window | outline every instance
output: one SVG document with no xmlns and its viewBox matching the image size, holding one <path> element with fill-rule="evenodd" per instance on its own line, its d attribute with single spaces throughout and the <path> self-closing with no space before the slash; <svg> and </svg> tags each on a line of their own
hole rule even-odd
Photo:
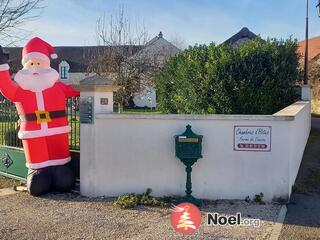
<svg viewBox="0 0 320 240">
<path fill-rule="evenodd" d="M 60 71 L 60 78 L 63 79 L 67 79 L 68 78 L 67 75 L 67 67 L 65 66 L 61 66 Z"/>
<path fill-rule="evenodd" d="M 66 61 L 62 61 L 59 65 L 59 71 L 60 79 L 63 80 L 68 80 L 69 78 L 69 74 L 70 66 Z"/>
</svg>

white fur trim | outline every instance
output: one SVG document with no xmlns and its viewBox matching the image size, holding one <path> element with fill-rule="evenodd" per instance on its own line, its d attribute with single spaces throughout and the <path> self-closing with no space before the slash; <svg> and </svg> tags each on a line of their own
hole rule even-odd
<svg viewBox="0 0 320 240">
<path fill-rule="evenodd" d="M 49 56 L 53 59 L 57 59 L 58 57 L 59 56 L 55 53 L 54 53 Z"/>
<path fill-rule="evenodd" d="M 44 102 L 43 92 L 37 92 L 35 93 L 36 95 L 37 109 L 39 110 L 43 110 L 45 109 Z"/>
<path fill-rule="evenodd" d="M 7 64 L 1 64 L 0 67 L 0 71 L 10 70 L 9 69 L 9 65 Z"/>
<path fill-rule="evenodd" d="M 35 95 L 36 93 L 37 109 L 39 110 L 43 110 L 45 109 L 44 102 L 43 92 L 36 92 Z M 46 128 L 48 128 L 48 124 L 47 122 L 43 122 L 42 124 L 41 122 L 41 128 L 42 130 Z"/>
<path fill-rule="evenodd" d="M 45 167 L 54 166 L 63 165 L 69 162 L 70 162 L 71 158 L 69 157 L 67 158 L 62 159 L 48 160 L 43 162 L 37 163 L 26 163 L 27 168 L 36 169 L 40 169 Z"/>
<path fill-rule="evenodd" d="M 19 139 L 28 139 L 40 137 L 49 136 L 60 134 L 67 133 L 71 131 L 71 127 L 69 126 L 62 126 L 64 127 L 46 128 L 39 130 L 23 131 L 21 129 L 18 133 L 18 135 Z"/>
<path fill-rule="evenodd" d="M 46 61 L 50 63 L 50 61 L 49 57 L 42 53 L 38 52 L 31 52 L 23 56 L 22 61 L 22 65 L 23 65 L 28 61 L 33 58 L 42 59 L 40 60 Z"/>
</svg>

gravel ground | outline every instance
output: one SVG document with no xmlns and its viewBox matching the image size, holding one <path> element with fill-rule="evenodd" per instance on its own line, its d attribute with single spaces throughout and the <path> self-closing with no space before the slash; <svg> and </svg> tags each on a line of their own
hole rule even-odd
<svg viewBox="0 0 320 240">
<path fill-rule="evenodd" d="M 49 194 L 39 198 L 32 197 L 25 193 L 19 193 L 0 197 L 0 239 L 108 239 L 220 239 L 269 239 L 279 212 L 281 207 L 279 204 L 272 204 L 260 205 L 256 203 L 248 203 L 244 201 L 214 201 L 206 202 L 202 208 L 202 225 L 194 235 L 190 236 L 183 236 L 175 232 L 170 225 L 170 208 L 144 207 L 139 207 L 129 210 L 123 210 L 112 205 L 112 199 L 90 199 L 72 194 Z M 217 212 L 221 214 L 234 214 L 241 212 L 243 218 L 258 218 L 262 219 L 260 227 L 234 226 L 220 227 L 222 226 L 206 226 L 206 212 Z"/>
<path fill-rule="evenodd" d="M 6 188 L 10 187 L 23 185 L 23 183 L 17 180 L 12 179 L 1 176 L 0 177 L 0 188 Z"/>
</svg>

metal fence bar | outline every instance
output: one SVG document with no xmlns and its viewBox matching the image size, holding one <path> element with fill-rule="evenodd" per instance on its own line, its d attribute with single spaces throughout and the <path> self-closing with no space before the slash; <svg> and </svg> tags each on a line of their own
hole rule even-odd
<svg viewBox="0 0 320 240">
<path fill-rule="evenodd" d="M 4 142 L 4 123 L 3 125 L 4 119 L 4 110 L 3 108 L 5 103 L 4 102 L 4 98 L 1 94 L 0 96 L 1 100 L 1 107 L 0 112 L 1 112 L 0 116 L 1 128 L 1 133 L 0 144 L 2 144 L 3 146 Z"/>
<path fill-rule="evenodd" d="M 78 105 L 79 101 L 79 97 L 74 97 L 69 99 L 68 98 L 67 109 L 68 109 L 67 113 L 69 121 L 71 127 L 71 131 L 69 137 L 69 141 L 70 149 L 73 150 L 80 150 L 80 130 L 79 111 L 79 107 Z"/>
</svg>

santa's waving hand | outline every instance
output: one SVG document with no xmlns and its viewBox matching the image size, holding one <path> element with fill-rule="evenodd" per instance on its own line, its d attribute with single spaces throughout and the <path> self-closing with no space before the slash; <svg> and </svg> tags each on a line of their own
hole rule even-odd
<svg viewBox="0 0 320 240">
<path fill-rule="evenodd" d="M 9 73 L 8 56 L 4 54 L 0 46 L 0 91 L 9 100 L 15 102 L 16 106 L 21 122 L 20 130 L 17 136 L 22 140 L 26 158 L 26 164 L 29 169 L 27 180 L 27 185 L 29 193 L 35 196 L 47 193 L 52 189 L 60 191 L 65 191 L 69 190 L 73 187 L 75 180 L 74 174 L 66 164 L 70 161 L 70 157 L 68 141 L 68 134 L 70 130 L 66 113 L 66 104 L 65 99 L 74 96 L 78 96 L 79 92 L 74 89 L 70 86 L 66 85 L 59 81 L 59 75 L 57 71 L 50 67 L 50 58 L 58 58 L 52 46 L 41 39 L 36 37 L 30 40 L 23 49 L 22 56 L 22 61 L 23 69 L 17 72 L 13 82 Z"/>
</svg>

